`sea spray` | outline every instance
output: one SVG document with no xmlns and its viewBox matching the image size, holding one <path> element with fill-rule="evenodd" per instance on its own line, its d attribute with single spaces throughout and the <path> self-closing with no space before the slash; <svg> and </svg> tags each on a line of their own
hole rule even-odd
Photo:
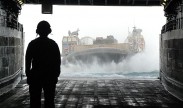
<svg viewBox="0 0 183 108">
<path fill-rule="evenodd" d="M 98 62 L 97 58 L 93 58 L 93 59 L 94 60 L 89 63 L 84 63 L 81 61 L 77 61 L 77 62 L 73 64 L 69 63 L 71 64 L 62 65 L 61 68 L 61 77 L 102 77 L 121 78 L 157 78 L 159 74 L 159 61 L 157 57 L 157 55 L 153 55 L 152 53 L 148 53 L 148 52 L 146 49 L 145 51 L 137 54 L 129 58 L 123 59 L 121 62 L 117 63 L 113 62 L 115 61 L 110 61 L 112 62 L 102 64 Z"/>
</svg>

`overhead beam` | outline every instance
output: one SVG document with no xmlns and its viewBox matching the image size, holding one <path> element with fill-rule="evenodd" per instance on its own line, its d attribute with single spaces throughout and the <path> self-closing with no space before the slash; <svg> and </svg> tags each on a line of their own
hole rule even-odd
<svg viewBox="0 0 183 108">
<path fill-rule="evenodd" d="M 48 0 L 43 0 L 42 3 L 42 13 L 45 14 L 52 14 L 53 12 L 52 5 L 52 1 Z"/>
<path fill-rule="evenodd" d="M 160 6 L 161 0 L 49 0 L 47 1 L 51 1 L 53 5 L 92 5 L 107 6 Z M 25 4 L 42 4 L 43 1 L 44 3 L 44 0 L 24 0 L 25 2 Z"/>
<path fill-rule="evenodd" d="M 135 0 L 133 0 L 132 3 L 133 6 L 135 2 Z"/>
<path fill-rule="evenodd" d="M 148 5 L 149 0 L 146 0 L 146 5 Z"/>
</svg>

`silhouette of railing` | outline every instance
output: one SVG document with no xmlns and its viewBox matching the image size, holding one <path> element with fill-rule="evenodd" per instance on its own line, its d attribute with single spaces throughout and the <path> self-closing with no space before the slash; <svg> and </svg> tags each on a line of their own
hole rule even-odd
<svg viewBox="0 0 183 108">
<path fill-rule="evenodd" d="M 183 28 L 183 18 L 179 18 L 179 19 L 169 21 L 169 22 L 165 24 L 162 28 L 161 33 L 164 33 L 172 30 L 181 29 Z"/>
</svg>

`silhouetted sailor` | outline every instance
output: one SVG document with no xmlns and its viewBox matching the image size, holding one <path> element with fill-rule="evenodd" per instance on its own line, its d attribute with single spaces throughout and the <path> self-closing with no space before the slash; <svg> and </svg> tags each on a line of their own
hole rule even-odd
<svg viewBox="0 0 183 108">
<path fill-rule="evenodd" d="M 29 84 L 30 102 L 30 107 L 33 108 L 41 108 L 41 94 L 43 88 L 45 101 L 44 102 L 45 108 L 55 108 L 54 102 L 55 90 L 57 81 L 60 74 L 60 67 L 61 61 L 60 52 L 58 46 L 54 40 L 48 38 L 48 34 L 52 33 L 51 32 L 50 24 L 46 21 L 42 21 L 38 23 L 36 33 L 40 36 L 30 42 L 27 48 L 26 55 L 26 65 L 25 69 L 27 78 L 27 83 Z"/>
</svg>

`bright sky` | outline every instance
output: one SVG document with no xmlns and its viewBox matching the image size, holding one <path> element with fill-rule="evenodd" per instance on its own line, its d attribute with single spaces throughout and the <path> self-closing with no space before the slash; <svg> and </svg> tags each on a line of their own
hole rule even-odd
<svg viewBox="0 0 183 108">
<path fill-rule="evenodd" d="M 128 27 L 131 32 L 134 26 L 143 30 L 142 34 L 144 37 L 146 42 L 147 48 L 155 50 L 157 54 L 159 50 L 159 34 L 160 36 L 162 26 L 165 24 L 166 20 L 162 6 L 156 7 L 134 7 L 104 6 L 69 6 L 61 5 L 53 6 L 53 14 L 41 14 L 41 5 L 23 5 L 21 13 L 19 17 L 19 22 L 23 24 L 24 28 L 25 36 L 25 49 L 27 46 L 28 42 L 37 37 L 35 32 L 37 24 L 42 20 L 47 20 L 51 25 L 52 33 L 49 37 L 55 40 L 59 46 L 61 51 L 62 45 L 61 47 L 62 41 L 62 37 L 68 35 L 68 30 L 73 31 L 77 30 L 79 27 L 79 37 L 89 36 L 95 38 L 101 36 L 105 38 L 108 35 L 113 35 L 119 42 L 123 42 L 126 37 L 127 37 L 128 33 Z"/>
</svg>

